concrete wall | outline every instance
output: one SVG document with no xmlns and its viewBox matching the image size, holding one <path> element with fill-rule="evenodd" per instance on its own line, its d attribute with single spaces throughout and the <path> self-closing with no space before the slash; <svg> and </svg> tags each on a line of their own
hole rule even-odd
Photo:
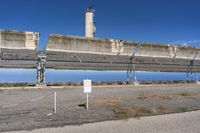
<svg viewBox="0 0 200 133">
<path fill-rule="evenodd" d="M 67 36 L 59 35 L 50 35 L 49 37 L 47 46 L 46 50 L 49 51 L 58 51 L 69 52 L 86 53 L 90 53 L 107 54 L 112 54 L 111 47 L 111 41 L 108 39 L 92 39 L 84 37 Z"/>
<path fill-rule="evenodd" d="M 22 31 L 6 30 L 0 30 L 0 46 L 1 48 L 16 49 L 31 49 L 33 50 L 37 48 L 39 37 L 39 33 L 35 32 L 26 32 Z"/>
<path fill-rule="evenodd" d="M 134 52 L 136 56 L 148 57 L 169 58 L 194 59 L 193 58 L 197 55 L 196 59 L 200 60 L 200 55 L 198 54 L 200 50 L 200 49 L 195 48 L 191 47 L 177 46 L 171 45 L 151 44 L 143 43 L 145 44 L 137 44 L 134 42 L 126 41 L 122 40 L 106 39 L 95 38 L 91 38 L 76 36 L 66 36 L 62 35 L 52 34 L 53 35 L 49 35 L 49 37 L 47 46 L 46 50 L 48 51 L 52 51 L 78 53 L 88 53 L 92 54 L 109 55 L 115 55 L 132 56 Z"/>
</svg>

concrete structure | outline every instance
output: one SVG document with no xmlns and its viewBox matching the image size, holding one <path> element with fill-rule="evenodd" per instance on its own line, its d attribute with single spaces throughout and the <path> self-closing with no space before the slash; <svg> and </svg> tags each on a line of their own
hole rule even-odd
<svg viewBox="0 0 200 133">
<path fill-rule="evenodd" d="M 0 30 L 0 66 L 5 68 L 37 68 L 37 84 L 45 83 L 45 68 L 64 69 L 103 70 L 127 70 L 127 76 L 128 80 L 137 83 L 135 71 L 151 71 L 174 72 L 182 72 L 193 73 L 200 72 L 200 48 L 182 46 L 170 45 L 153 44 L 145 43 L 139 43 L 128 41 L 123 40 L 107 39 L 84 37 L 76 36 L 69 36 L 53 34 L 49 35 L 48 43 L 45 51 L 41 52 L 45 55 L 40 57 L 41 53 L 35 49 L 37 49 L 39 37 L 39 33 L 33 32 L 12 31 L 8 30 Z M 45 62 L 47 56 L 47 63 Z M 198 82 L 198 76 L 197 79 Z"/>
<path fill-rule="evenodd" d="M 106 39 L 94 38 L 90 38 L 78 36 L 69 36 L 54 34 L 50 35 L 49 34 L 49 38 L 46 51 L 70 52 L 77 53 L 84 53 L 102 55 L 114 55 L 127 56 L 131 57 L 134 52 L 135 49 L 138 49 L 138 52 L 134 55 L 137 57 L 150 57 L 163 58 L 176 59 L 174 58 L 192 60 L 195 56 L 197 60 L 200 60 L 200 49 L 193 47 L 180 46 L 176 46 L 176 49 L 174 49 L 174 45 L 166 45 L 146 43 L 141 44 L 134 42 L 122 40 Z"/>
<path fill-rule="evenodd" d="M 39 33 L 37 32 L 27 32 L 23 31 L 5 30 L 0 30 L 0 48 L 1 52 L 0 57 L 0 65 L 1 67 L 16 68 L 34 68 L 36 67 L 37 55 L 37 47 L 39 39 Z"/>
<path fill-rule="evenodd" d="M 94 34 L 96 30 L 96 29 L 94 21 L 94 14 L 95 10 L 91 7 L 87 9 L 85 13 L 85 37 L 88 37 L 93 38 Z"/>
<path fill-rule="evenodd" d="M 35 63 L 32 61 L 36 59 L 37 51 L 36 53 L 37 46 L 39 39 L 39 33 L 33 32 L 16 31 L 12 30 L 0 30 L 0 48 L 1 52 L 0 61 L 1 67 L 12 67 L 17 65 L 17 66 L 21 68 L 26 67 L 34 67 L 32 63 L 30 66 L 30 62 L 31 62 Z M 24 62 L 23 63 L 18 60 L 24 60 Z"/>
<path fill-rule="evenodd" d="M 138 71 L 156 71 L 179 72 L 186 72 L 191 69 L 192 72 L 196 70 L 192 70 L 194 65 L 197 72 L 200 71 L 200 57 L 199 53 L 200 49 L 191 47 L 170 45 L 150 44 L 145 43 L 143 44 L 139 44 L 134 42 L 121 40 L 109 39 L 92 38 L 76 36 L 72 36 L 58 35 L 53 34 L 49 36 L 48 43 L 46 49 L 47 61 L 46 68 L 65 69 L 81 69 L 104 70 L 127 70 L 129 66 L 129 68 L 133 68 Z M 31 32 L 14 31 L 6 30 L 1 30 L 1 42 L 1 56 L 0 61 L 1 67 L 33 68 L 36 68 L 37 64 L 38 56 L 37 48 L 39 37 L 38 39 L 39 33 Z M 131 67 L 132 64 L 135 67 Z M 130 69 L 130 73 L 132 70 Z"/>
<path fill-rule="evenodd" d="M 37 46 L 39 39 L 39 33 L 35 32 L 25 32 L 21 31 L 5 30 L 0 30 L 0 46 L 1 48 L 12 49 L 27 49 L 34 50 L 38 47 Z"/>
<path fill-rule="evenodd" d="M 37 47 L 39 39 L 39 33 L 35 32 L 16 31 L 12 30 L 0 30 L 0 52 L 1 50 L 0 57 L 0 67 L 7 68 L 36 68 L 37 54 Z"/>
<path fill-rule="evenodd" d="M 151 71 L 174 72 L 187 72 L 187 74 L 192 73 L 200 72 L 200 48 L 182 46 L 170 45 L 166 45 L 146 43 L 139 43 L 123 40 L 109 39 L 93 38 L 96 30 L 94 20 L 94 14 L 95 10 L 91 7 L 86 10 L 85 15 L 85 37 L 75 36 L 69 36 L 54 34 L 49 35 L 48 44 L 47 42 L 46 51 L 42 51 L 42 55 L 37 49 L 37 47 L 39 40 L 39 32 L 30 32 L 7 30 L 0 30 L 0 67 L 29 68 L 37 68 L 37 84 L 45 84 L 45 68 L 64 69 L 74 69 L 107 70 L 127 70 L 127 79 L 138 85 L 135 71 Z M 196 76 L 197 82 L 199 78 Z M 46 61 L 46 56 L 47 58 L 47 64 Z"/>
<path fill-rule="evenodd" d="M 138 70 L 145 71 L 156 71 L 179 72 L 187 72 L 188 68 L 192 61 L 195 57 L 195 63 L 197 71 L 200 71 L 200 66 L 198 65 L 200 62 L 200 55 L 199 53 L 200 49 L 192 47 L 180 46 L 169 45 L 153 44 L 146 44 L 148 43 L 139 44 L 134 42 L 122 40 L 106 39 L 95 38 L 91 38 L 76 36 L 70 36 L 51 34 L 53 35 L 49 35 L 49 38 L 46 50 L 47 58 L 48 62 L 47 67 L 65 69 L 83 69 L 106 70 L 127 70 L 128 66 L 130 63 L 130 58 L 134 55 L 134 62 L 137 72 Z M 58 65 L 52 65 L 56 63 Z"/>
</svg>

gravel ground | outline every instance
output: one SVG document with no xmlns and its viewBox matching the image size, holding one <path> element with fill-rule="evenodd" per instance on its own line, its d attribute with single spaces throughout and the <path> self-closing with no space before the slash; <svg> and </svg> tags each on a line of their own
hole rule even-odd
<svg viewBox="0 0 200 133">
<path fill-rule="evenodd" d="M 22 89 L 12 90 L 0 90 L 0 132 L 10 131 L 27 130 L 32 130 L 37 128 L 52 127 L 61 127 L 67 125 L 80 125 L 86 123 L 91 123 L 101 121 L 111 120 L 126 119 L 130 117 L 135 117 L 139 118 L 141 116 L 163 114 L 167 113 L 182 112 L 200 109 L 200 90 L 198 85 L 189 85 L 191 86 L 183 85 L 172 85 L 168 86 L 113 86 L 93 87 L 92 94 L 89 95 L 89 110 L 87 111 L 84 106 L 86 101 L 86 94 L 83 93 L 82 87 L 71 87 L 43 89 L 30 89 L 26 90 Z M 57 112 L 55 115 L 53 112 L 53 103 L 54 99 L 53 94 L 56 90 L 57 94 Z"/>
<path fill-rule="evenodd" d="M 200 129 L 200 122 L 199 124 L 200 118 L 200 111 L 196 111 L 192 112 L 182 113 L 177 114 L 173 114 L 161 115 L 155 116 L 143 117 L 139 119 L 132 118 L 125 121 L 124 120 L 114 121 L 109 121 L 94 123 L 85 124 L 80 126 L 69 126 L 54 128 L 46 128 L 38 129 L 31 131 L 20 131 L 8 132 L 11 133 L 47 133 L 45 132 L 52 133 L 82 133 L 134 133 L 185 133 L 199 133 Z"/>
</svg>

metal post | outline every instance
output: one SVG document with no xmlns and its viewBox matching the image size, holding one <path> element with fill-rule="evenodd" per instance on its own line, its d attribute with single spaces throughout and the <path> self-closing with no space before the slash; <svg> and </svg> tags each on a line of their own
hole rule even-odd
<svg viewBox="0 0 200 133">
<path fill-rule="evenodd" d="M 57 95 L 55 91 L 54 96 L 54 113 L 56 113 L 56 99 Z"/>
<path fill-rule="evenodd" d="M 88 102 L 88 92 L 87 95 L 87 101 L 86 105 L 87 111 L 89 109 L 88 104 L 89 100 Z"/>
</svg>

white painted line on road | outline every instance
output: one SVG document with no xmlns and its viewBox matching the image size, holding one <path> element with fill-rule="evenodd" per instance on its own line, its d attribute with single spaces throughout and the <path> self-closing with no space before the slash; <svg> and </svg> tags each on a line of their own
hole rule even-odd
<svg viewBox="0 0 200 133">
<path fill-rule="evenodd" d="M 19 104 L 13 104 L 11 105 L 7 105 L 3 106 L 3 108 L 7 108 L 17 106 Z"/>
<path fill-rule="evenodd" d="M 38 98 L 34 99 L 33 99 L 27 102 L 24 102 L 17 104 L 18 103 L 9 105 L 4 105 L 0 104 L 1 107 L 4 108 L 8 108 L 20 105 L 26 105 L 31 103 L 34 102 L 44 99 L 45 97 L 54 96 L 54 94 L 53 93 L 49 93 L 51 94 L 44 95 Z"/>
</svg>

